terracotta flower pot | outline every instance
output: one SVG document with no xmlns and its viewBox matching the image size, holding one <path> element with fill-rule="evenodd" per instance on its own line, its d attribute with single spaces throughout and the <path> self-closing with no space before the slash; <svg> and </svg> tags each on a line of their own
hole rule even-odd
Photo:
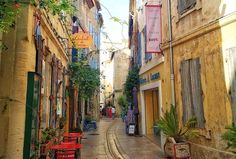
<svg viewBox="0 0 236 159">
<path fill-rule="evenodd" d="M 168 158 L 169 157 L 170 157 L 174 159 L 191 159 L 191 153 L 190 144 L 187 142 L 176 143 L 173 139 L 169 140 L 170 139 L 167 139 L 165 144 L 164 145 L 164 151 Z"/>
</svg>

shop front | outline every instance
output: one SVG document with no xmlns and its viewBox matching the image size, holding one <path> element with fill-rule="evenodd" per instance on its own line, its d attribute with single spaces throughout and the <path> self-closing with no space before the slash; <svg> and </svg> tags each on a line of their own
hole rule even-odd
<svg viewBox="0 0 236 159">
<path fill-rule="evenodd" d="M 141 110 L 141 117 L 142 133 L 153 140 L 155 140 L 157 143 L 161 145 L 161 134 L 158 128 L 155 126 L 157 121 L 159 120 L 162 114 L 162 86 L 161 73 L 158 68 L 154 68 L 140 75 L 140 90 Z"/>
</svg>

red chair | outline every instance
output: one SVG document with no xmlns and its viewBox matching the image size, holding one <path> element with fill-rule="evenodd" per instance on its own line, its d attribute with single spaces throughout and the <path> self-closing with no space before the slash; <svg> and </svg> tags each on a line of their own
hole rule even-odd
<svg viewBox="0 0 236 159">
<path fill-rule="evenodd" d="M 78 138 L 76 137 L 69 136 L 71 137 L 67 136 L 64 136 L 63 138 L 63 142 L 74 142 L 78 143 Z"/>
<path fill-rule="evenodd" d="M 76 151 L 68 150 L 70 151 L 56 151 L 56 159 L 76 159 Z"/>
<path fill-rule="evenodd" d="M 71 141 L 69 142 L 61 142 L 61 144 L 69 145 L 70 144 L 76 144 L 76 141 Z"/>
</svg>

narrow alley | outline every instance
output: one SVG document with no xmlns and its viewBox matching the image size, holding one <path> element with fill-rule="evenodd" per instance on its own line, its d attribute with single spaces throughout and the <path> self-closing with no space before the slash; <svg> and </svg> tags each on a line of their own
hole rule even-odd
<svg viewBox="0 0 236 159">
<path fill-rule="evenodd" d="M 175 159 L 235 159 L 236 153 L 236 0 L 0 0 L 0 159 Z"/>
<path fill-rule="evenodd" d="M 165 155 L 158 144 L 144 136 L 130 136 L 125 133 L 125 125 L 120 118 L 113 120 L 109 118 L 103 118 L 98 124 L 98 129 L 87 132 L 84 133 L 84 137 L 82 139 L 82 143 L 84 146 L 81 152 L 81 157 L 88 159 L 111 159 L 115 158 L 119 159 L 166 159 Z"/>
</svg>

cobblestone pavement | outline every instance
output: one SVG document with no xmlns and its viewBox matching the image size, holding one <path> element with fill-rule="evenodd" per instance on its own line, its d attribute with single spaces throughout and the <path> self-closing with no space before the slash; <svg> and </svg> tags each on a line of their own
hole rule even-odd
<svg viewBox="0 0 236 159">
<path fill-rule="evenodd" d="M 124 124 L 121 119 L 117 119 L 113 120 L 105 118 L 98 122 L 98 129 L 94 131 L 86 132 L 84 134 L 84 138 L 82 141 L 83 147 L 81 153 L 81 159 L 111 159 L 115 158 L 126 159 L 164 159 L 164 155 L 159 146 L 144 136 L 142 137 L 129 136 L 125 134 L 124 128 Z"/>
<path fill-rule="evenodd" d="M 108 129 L 111 125 L 113 121 L 110 119 L 103 119 L 99 122 L 97 122 L 97 130 L 93 131 L 85 132 L 82 141 L 83 147 L 81 151 L 81 158 L 84 159 L 108 159 L 112 158 L 108 150 L 107 145 L 107 141 L 106 134 Z"/>
<path fill-rule="evenodd" d="M 141 136 L 130 136 L 125 134 L 125 126 L 121 119 L 118 119 L 118 120 L 115 124 L 114 132 L 118 142 L 118 148 L 124 158 L 137 159 L 164 159 L 166 158 L 159 145 L 156 144 L 146 137 L 145 136 L 139 137 Z"/>
</svg>

